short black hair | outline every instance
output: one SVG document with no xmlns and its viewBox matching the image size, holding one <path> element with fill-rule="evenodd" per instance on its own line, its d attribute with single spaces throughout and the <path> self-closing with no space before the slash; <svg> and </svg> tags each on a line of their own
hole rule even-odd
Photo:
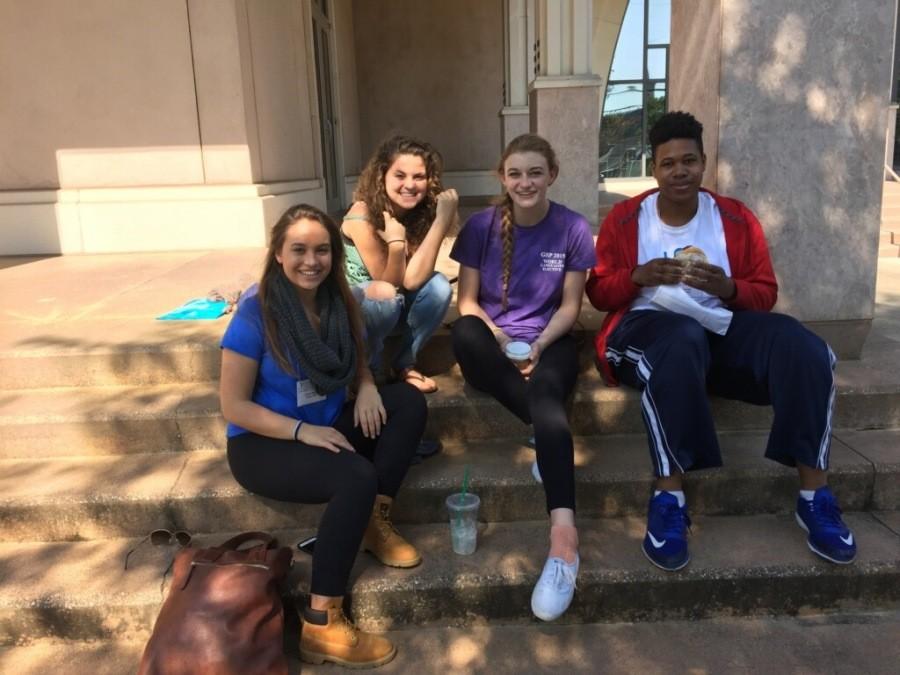
<svg viewBox="0 0 900 675">
<path fill-rule="evenodd" d="M 701 154 L 704 153 L 702 136 L 703 126 L 694 116 L 689 113 L 681 111 L 672 111 L 664 114 L 657 120 L 649 131 L 649 140 L 651 147 L 651 158 L 655 159 L 657 146 L 674 139 L 688 139 L 696 141 Z"/>
</svg>

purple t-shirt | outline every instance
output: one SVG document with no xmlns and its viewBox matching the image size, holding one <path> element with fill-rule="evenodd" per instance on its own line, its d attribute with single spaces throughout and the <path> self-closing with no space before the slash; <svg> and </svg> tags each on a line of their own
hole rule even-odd
<svg viewBox="0 0 900 675">
<path fill-rule="evenodd" d="M 595 250 L 589 224 L 584 217 L 560 204 L 552 202 L 544 220 L 531 227 L 514 226 L 514 244 L 508 295 L 508 310 L 502 312 L 502 246 L 500 209 L 493 207 L 470 216 L 458 237 L 449 256 L 463 265 L 480 271 L 479 304 L 494 323 L 512 338 L 532 342 L 540 335 L 561 303 L 565 274 L 570 271 L 585 271 L 595 266 Z"/>
</svg>

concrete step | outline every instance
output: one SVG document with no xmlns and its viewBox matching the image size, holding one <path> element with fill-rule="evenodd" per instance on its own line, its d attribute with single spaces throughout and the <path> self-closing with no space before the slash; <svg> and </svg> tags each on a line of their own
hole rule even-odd
<svg viewBox="0 0 900 675">
<path fill-rule="evenodd" d="M 323 507 L 279 502 L 248 494 L 232 477 L 222 450 L 140 455 L 0 461 L 0 541 L 90 540 L 107 537 L 140 535 L 160 527 L 179 528 L 194 532 L 315 527 Z M 393 514 L 399 523 L 433 523 L 445 520 L 444 498 L 461 487 L 466 465 L 470 465 L 470 488 L 482 497 L 482 518 L 490 522 L 538 519 L 545 515 L 544 490 L 530 475 L 535 452 L 523 444 L 524 438 L 447 444 L 443 453 L 411 468 Z M 764 459 L 765 433 L 721 433 L 725 468 L 689 473 L 685 485 L 694 511 L 699 514 L 788 513 L 795 505 L 797 472 Z M 644 514 L 650 489 L 650 461 L 644 434 L 576 438 L 576 486 L 579 514 L 586 517 L 613 517 Z M 900 510 L 900 430 L 837 432 L 832 447 L 831 483 L 846 510 Z"/>
<path fill-rule="evenodd" d="M 102 333 L 94 342 L 82 335 L 74 339 L 41 335 L 20 338 L 14 347 L 0 351 L 0 390 L 11 390 L 37 388 L 124 385 L 146 386 L 160 384 L 207 381 L 218 378 L 221 359 L 218 344 L 227 325 L 226 318 L 208 322 L 178 323 L 162 322 L 147 325 L 147 331 L 130 341 L 121 341 L 116 337 L 121 326 L 104 322 L 93 328 Z"/>
<path fill-rule="evenodd" d="M 121 297 L 103 298 L 100 289 L 84 299 L 96 302 L 77 311 L 60 306 L 59 297 L 66 291 L 53 285 L 38 302 L 48 306 L 35 308 L 33 297 L 24 304 L 13 301 L 0 318 L 0 391 L 59 387 L 140 386 L 213 381 L 219 378 L 220 356 L 219 343 L 229 321 L 228 315 L 213 321 L 172 322 L 155 321 L 155 316 L 179 304 L 198 288 L 210 288 L 216 275 L 229 277 L 218 271 L 218 264 L 205 256 L 186 265 L 192 274 L 168 271 L 173 276 L 145 283 L 153 289 L 124 289 Z M 419 366 L 430 373 L 444 372 L 453 365 L 448 326 L 458 317 L 455 301 L 456 289 L 454 284 L 451 305 L 441 327 L 419 356 Z M 597 311 L 584 296 L 576 332 L 582 337 L 585 366 L 593 359 L 590 344 L 607 313 Z M 458 276 L 459 265 L 448 257 L 456 238 L 451 236 L 442 243 L 436 269 L 452 279 Z M 225 265 L 231 264 L 246 270 L 251 253 L 263 258 L 263 251 L 240 251 L 223 254 Z M 33 278 L 21 272 L 20 277 L 3 277 L 11 284 L 32 282 Z M 99 286 L 108 286 L 127 273 L 114 267 L 109 273 L 114 278 Z M 137 313 L 129 313 L 130 305 L 143 303 L 148 307 Z M 254 281 L 246 272 L 242 274 L 244 285 Z M 194 280 L 200 274 L 203 281 Z"/>
<path fill-rule="evenodd" d="M 676 621 L 527 625 L 491 624 L 465 627 L 416 627 L 387 631 L 387 635 L 399 650 L 394 660 L 378 669 L 378 673 L 419 673 L 426 675 L 487 671 L 500 675 L 576 673 L 627 675 L 638 673 L 730 673 L 737 669 L 751 673 L 803 672 L 811 673 L 851 672 L 879 675 L 893 675 L 900 657 L 900 643 L 895 638 L 900 630 L 900 611 L 851 611 L 776 617 L 725 617 L 695 621 Z M 112 675 L 133 672 L 141 656 L 145 642 L 119 640 L 89 641 L 40 640 L 26 646 L 0 647 L 0 671 L 22 675 L 44 675 L 65 663 L 69 673 Z M 298 662 L 297 629 L 290 625 L 286 637 L 290 673 L 339 673 L 332 665 L 315 666 Z"/>
<path fill-rule="evenodd" d="M 694 519 L 691 540 L 692 562 L 679 573 L 667 574 L 648 563 L 639 548 L 645 525 L 642 517 L 579 521 L 581 566 L 575 599 L 560 623 L 694 619 L 734 615 L 779 614 L 848 608 L 896 609 L 900 598 L 900 543 L 897 513 L 845 513 L 858 542 L 859 554 L 855 564 L 841 567 L 820 560 L 808 550 L 804 535 L 791 515 L 699 516 Z M 543 520 L 486 524 L 480 529 L 478 550 L 470 557 L 452 554 L 446 523 L 402 527 L 403 533 L 424 553 L 424 564 L 411 570 L 386 569 L 367 555 L 359 556 L 351 577 L 352 610 L 357 621 L 367 629 L 533 622 L 529 599 L 547 553 L 547 522 Z M 163 597 L 162 582 L 173 550 L 145 545 L 134 551 L 127 571 L 121 566 L 126 553 L 139 542 L 133 538 L 81 542 L 0 544 L 0 571 L 5 582 L 0 591 L 0 644 L 20 644 L 39 639 L 146 639 Z M 295 564 L 289 578 L 288 596 L 301 599 L 307 593 L 312 557 L 295 551 Z M 292 547 L 303 531 L 278 532 L 281 540 Z M 198 546 L 219 542 L 226 534 L 198 539 Z"/>
<path fill-rule="evenodd" d="M 164 327 L 164 322 L 149 325 L 140 338 L 140 344 L 120 341 L 116 336 L 117 326 L 101 325 L 95 329 L 105 331 L 109 339 L 91 344 L 81 338 L 67 345 L 48 337 L 33 342 L 23 339 L 5 351 L 0 345 L 0 390 L 8 390 L 113 386 L 149 386 L 218 380 L 221 360 L 219 343 L 227 325 L 227 317 L 216 321 L 189 327 L 179 324 L 171 331 Z M 454 297 L 444 321 L 419 355 L 419 367 L 430 373 L 447 372 L 455 363 L 452 353 L 449 325 L 458 318 Z M 579 321 L 574 331 L 582 344 L 583 361 L 586 368 L 593 360 L 592 341 L 606 314 L 593 308 L 585 296 Z"/>
<path fill-rule="evenodd" d="M 225 427 L 219 411 L 216 381 L 138 386 L 70 387 L 10 390 L 0 393 L 0 458 L 163 452 L 220 448 Z M 900 341 L 882 341 L 860 360 L 839 362 L 837 370 L 836 428 L 900 428 L 900 373 L 891 365 L 900 361 Z M 466 386 L 456 366 L 446 362 L 436 379 L 441 390 L 428 396 L 429 410 L 428 434 L 446 441 L 494 438 L 524 433 L 524 426 L 495 400 Z M 582 349 L 582 371 L 571 402 L 571 418 L 574 434 L 587 435 L 642 431 L 639 395 L 625 387 L 607 388 L 591 364 L 591 344 L 585 339 Z M 720 430 L 768 429 L 771 422 L 771 409 L 714 398 L 713 408 Z M 448 357 L 449 352 L 439 339 L 434 341 L 435 359 Z"/>
<path fill-rule="evenodd" d="M 0 398 L 0 458 L 147 453 L 221 448 L 224 437 L 224 423 L 219 412 L 217 383 L 183 384 L 14 390 L 3 392 Z"/>
<path fill-rule="evenodd" d="M 35 270 L 26 269 L 35 266 L 47 268 L 48 278 L 40 277 L 41 285 L 23 298 L 6 299 L 0 320 L 0 391 L 62 387 L 145 386 L 212 381 L 218 379 L 220 364 L 219 342 L 228 322 L 227 316 L 211 322 L 159 322 L 153 317 L 212 286 L 217 278 L 229 278 L 232 273 L 221 273 L 220 266 L 252 270 L 251 260 L 262 257 L 262 250 L 198 255 L 183 266 L 188 271 L 171 270 L 153 255 L 135 261 L 151 268 L 148 273 L 163 275 L 112 295 L 109 287 L 124 283 L 130 258 L 105 261 L 112 269 L 99 273 L 100 280 L 80 298 L 88 305 L 71 307 L 62 301 L 66 294 L 63 280 L 85 274 L 85 270 L 68 258 L 49 259 L 4 271 L 4 284 L 35 286 Z M 440 328 L 420 355 L 420 366 L 429 373 L 445 373 L 454 366 L 447 328 Z M 593 359 L 591 342 L 605 315 L 584 299 L 576 332 L 582 339 L 582 362 L 587 368 Z M 449 238 L 443 245 L 437 267 L 450 277 L 456 276 L 459 266 L 448 258 L 453 239 Z M 457 317 L 455 302 L 444 321 L 445 327 Z"/>
<path fill-rule="evenodd" d="M 80 258 L 67 257 L 39 261 L 3 270 L 3 288 L 23 288 L 19 295 L 4 294 L 0 315 L 0 390 L 71 386 L 142 385 L 217 380 L 220 360 L 218 345 L 230 317 L 226 316 L 212 321 L 157 321 L 155 317 L 194 297 L 202 297 L 213 288 L 228 292 L 244 289 L 259 278 L 259 271 L 265 252 L 262 248 L 208 253 L 152 254 Z M 452 235 L 442 243 L 435 268 L 450 278 L 458 276 L 459 265 L 448 257 L 456 238 Z M 71 279 L 88 278 L 92 279 L 73 292 Z"/>
</svg>

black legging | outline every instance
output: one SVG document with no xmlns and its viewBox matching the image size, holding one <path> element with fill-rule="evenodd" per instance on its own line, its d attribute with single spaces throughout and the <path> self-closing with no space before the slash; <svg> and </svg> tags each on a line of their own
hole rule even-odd
<svg viewBox="0 0 900 675">
<path fill-rule="evenodd" d="M 534 428 L 537 461 L 545 489 L 548 511 L 557 508 L 575 508 L 574 461 L 573 443 L 564 403 L 574 387 L 578 371 L 578 360 L 576 344 L 571 334 L 561 337 L 542 352 L 538 364 L 527 381 L 513 363 L 504 355 L 489 328 L 480 318 L 469 315 L 459 318 L 453 325 L 452 333 L 454 353 L 467 382 L 474 387 L 491 395 L 526 424 L 532 424 Z"/>
<path fill-rule="evenodd" d="M 282 501 L 311 504 L 328 503 L 318 527 L 318 536 L 313 557 L 311 593 L 327 596 L 342 596 L 346 592 L 347 582 L 372 510 L 376 493 L 394 498 L 398 491 L 423 433 L 427 414 L 425 399 L 421 392 L 406 383 L 397 383 L 378 388 L 389 419 L 376 439 L 365 438 L 359 427 L 353 428 L 353 402 L 347 403 L 334 425 L 356 449 L 356 453 L 343 450 L 339 453 L 302 443 L 246 433 L 227 439 L 228 464 L 237 482 L 251 493 Z"/>
</svg>

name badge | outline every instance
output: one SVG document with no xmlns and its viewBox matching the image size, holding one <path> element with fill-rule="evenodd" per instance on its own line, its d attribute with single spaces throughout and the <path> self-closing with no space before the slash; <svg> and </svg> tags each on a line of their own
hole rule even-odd
<svg viewBox="0 0 900 675">
<path fill-rule="evenodd" d="M 300 407 L 320 402 L 326 399 L 326 395 L 317 393 L 311 380 L 305 379 L 303 380 L 298 380 L 296 388 L 297 392 L 297 406 Z"/>
</svg>

